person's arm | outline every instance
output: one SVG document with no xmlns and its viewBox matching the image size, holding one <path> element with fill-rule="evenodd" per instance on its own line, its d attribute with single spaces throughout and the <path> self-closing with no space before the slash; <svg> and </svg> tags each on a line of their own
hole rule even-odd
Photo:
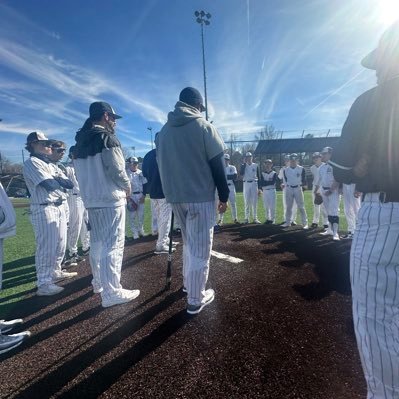
<svg viewBox="0 0 399 399">
<path fill-rule="evenodd" d="M 213 179 L 215 183 L 218 193 L 219 200 L 225 204 L 228 200 L 229 194 L 229 190 L 224 169 L 223 160 L 223 151 L 217 155 L 209 161 L 209 163 Z"/>
<path fill-rule="evenodd" d="M 302 181 L 302 185 L 303 189 L 307 188 L 305 187 L 306 185 L 306 175 L 305 168 L 302 168 L 302 175 L 301 177 Z"/>
<path fill-rule="evenodd" d="M 127 192 L 131 191 L 130 181 L 127 175 L 125 168 L 125 163 L 121 149 L 119 146 L 111 146 L 113 147 L 103 149 L 101 154 L 105 172 L 110 179 L 119 187 Z"/>
</svg>

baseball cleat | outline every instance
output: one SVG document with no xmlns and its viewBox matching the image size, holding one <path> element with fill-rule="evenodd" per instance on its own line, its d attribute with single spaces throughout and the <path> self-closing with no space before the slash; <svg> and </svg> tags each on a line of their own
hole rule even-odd
<svg viewBox="0 0 399 399">
<path fill-rule="evenodd" d="M 318 224 L 316 223 L 312 223 L 311 226 L 311 228 L 317 228 L 318 226 Z"/>
<path fill-rule="evenodd" d="M 139 237 L 139 235 L 138 234 L 134 234 L 132 238 L 134 240 L 138 239 Z"/>
<path fill-rule="evenodd" d="M 48 285 L 44 285 L 40 286 L 36 292 L 36 295 L 39 296 L 50 296 L 58 294 L 64 290 L 64 288 L 56 285 L 57 284 L 46 284 Z"/>
<path fill-rule="evenodd" d="M 353 233 L 349 232 L 350 233 L 341 236 L 340 238 L 345 240 L 352 239 L 353 239 Z"/>
<path fill-rule="evenodd" d="M 31 333 L 29 331 L 25 331 L 17 334 L 7 335 L 0 335 L 0 354 L 5 353 L 15 348 L 20 345 L 23 341 L 29 337 L 30 337 Z"/>
<path fill-rule="evenodd" d="M 309 228 L 308 224 L 305 224 L 303 227 L 304 230 L 308 230 Z"/>
<path fill-rule="evenodd" d="M 23 320 L 21 319 L 16 319 L 8 321 L 2 320 L 0 320 L 0 333 L 3 334 L 10 331 L 11 330 L 17 326 L 23 323 Z"/>
<path fill-rule="evenodd" d="M 187 313 L 192 314 L 197 314 L 201 312 L 203 308 L 213 302 L 213 301 L 215 297 L 215 293 L 213 289 L 209 289 L 205 291 L 204 302 L 200 305 L 194 305 L 188 304 L 187 309 Z"/>
<path fill-rule="evenodd" d="M 156 248 L 154 252 L 156 254 L 165 254 L 169 253 L 169 246 L 167 245 L 163 245 L 165 246 L 157 247 Z M 177 249 L 172 246 L 172 252 L 175 252 L 176 250 Z"/>
<path fill-rule="evenodd" d="M 56 282 L 67 279 L 70 279 L 78 275 L 78 273 L 76 272 L 68 272 L 64 269 L 60 271 L 62 272 L 56 272 L 54 278 L 53 277 L 54 282 Z"/>
<path fill-rule="evenodd" d="M 293 221 L 292 223 L 291 221 L 291 226 L 296 226 L 297 224 L 297 223 Z"/>
<path fill-rule="evenodd" d="M 253 223 L 256 224 L 261 224 L 261 223 L 258 219 L 254 219 Z"/>
<path fill-rule="evenodd" d="M 328 229 L 329 227 L 329 225 L 328 224 L 324 224 L 323 227 L 324 229 Z"/>
<path fill-rule="evenodd" d="M 280 226 L 283 227 L 289 227 L 292 225 L 289 223 L 284 223 Z"/>
<path fill-rule="evenodd" d="M 339 233 L 337 233 L 333 235 L 333 240 L 335 241 L 339 241 L 340 239 L 339 235 L 337 234 Z"/>
<path fill-rule="evenodd" d="M 248 224 L 249 222 L 249 220 L 248 219 L 244 219 L 243 224 Z"/>
<path fill-rule="evenodd" d="M 90 251 L 90 247 L 86 249 L 82 249 L 82 255 L 85 256 L 89 255 Z M 124 238 L 127 239 L 127 238 L 128 237 Z"/>
<path fill-rule="evenodd" d="M 182 292 L 185 293 L 187 293 L 187 291 L 186 287 L 183 286 L 182 288 Z"/>
<path fill-rule="evenodd" d="M 133 290 L 121 289 L 112 297 L 108 299 L 103 299 L 102 302 L 102 307 L 107 308 L 105 307 L 110 307 L 116 305 L 127 303 L 133 300 L 139 296 L 140 294 L 140 290 Z"/>
<path fill-rule="evenodd" d="M 331 235 L 332 237 L 333 233 L 332 230 L 328 229 L 327 230 L 321 233 L 320 234 L 320 235 L 325 236 Z"/>
<path fill-rule="evenodd" d="M 236 224 L 240 224 L 240 222 L 236 219 L 234 219 L 234 223 Z"/>
</svg>

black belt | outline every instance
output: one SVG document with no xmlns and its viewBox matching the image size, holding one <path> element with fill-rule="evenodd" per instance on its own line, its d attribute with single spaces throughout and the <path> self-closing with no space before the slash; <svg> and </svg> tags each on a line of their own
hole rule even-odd
<svg viewBox="0 0 399 399">
<path fill-rule="evenodd" d="M 325 190 L 329 190 L 332 188 L 328 187 L 322 187 L 324 191 Z"/>
<path fill-rule="evenodd" d="M 78 194 L 77 193 L 73 193 L 72 195 L 77 196 Z"/>
<path fill-rule="evenodd" d="M 53 205 L 57 206 L 61 206 L 63 203 L 63 201 L 59 201 L 55 202 L 51 202 L 38 204 L 41 206 Z"/>
<path fill-rule="evenodd" d="M 296 185 L 294 186 L 291 185 L 288 187 L 295 188 L 299 187 L 299 185 Z"/>
<path fill-rule="evenodd" d="M 252 180 L 250 181 L 245 181 L 243 182 L 252 183 L 257 181 Z"/>
<path fill-rule="evenodd" d="M 143 192 L 137 191 L 135 192 L 131 193 L 133 194 L 140 194 Z"/>
</svg>

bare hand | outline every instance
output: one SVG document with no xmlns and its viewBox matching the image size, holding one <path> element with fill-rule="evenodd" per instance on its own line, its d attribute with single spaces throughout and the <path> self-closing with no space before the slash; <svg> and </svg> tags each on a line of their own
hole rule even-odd
<svg viewBox="0 0 399 399">
<path fill-rule="evenodd" d="M 219 201 L 218 205 L 217 209 L 218 207 L 218 213 L 225 213 L 227 209 L 227 204 L 228 203 Z"/>
</svg>

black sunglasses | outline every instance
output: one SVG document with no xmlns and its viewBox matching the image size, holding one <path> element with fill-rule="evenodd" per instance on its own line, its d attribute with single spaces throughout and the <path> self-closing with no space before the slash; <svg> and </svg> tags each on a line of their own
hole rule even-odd
<svg viewBox="0 0 399 399">
<path fill-rule="evenodd" d="M 56 152 L 60 154 L 61 153 L 65 153 L 66 149 L 64 148 L 56 148 L 58 149 L 53 148 L 53 150 L 57 151 Z"/>
</svg>

